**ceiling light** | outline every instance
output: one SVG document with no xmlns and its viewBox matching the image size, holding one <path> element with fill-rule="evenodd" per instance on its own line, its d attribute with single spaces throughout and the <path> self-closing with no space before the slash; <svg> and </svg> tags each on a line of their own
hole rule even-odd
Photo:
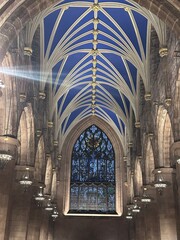
<svg viewBox="0 0 180 240">
<path fill-rule="evenodd" d="M 36 202 L 37 201 L 41 201 L 40 202 L 45 200 L 45 198 L 43 192 L 43 188 L 41 185 L 39 188 L 39 191 L 35 197 Z"/>
<path fill-rule="evenodd" d="M 48 211 L 52 211 L 53 209 L 53 207 L 51 202 L 51 198 L 48 198 L 47 203 L 45 207 L 45 210 Z"/>
<path fill-rule="evenodd" d="M 151 203 L 151 201 L 154 199 L 150 197 L 146 194 L 147 189 L 145 186 L 143 189 L 143 194 L 141 198 L 141 202 L 146 204 Z"/>
<path fill-rule="evenodd" d="M 132 210 L 133 213 L 139 213 L 141 209 L 139 205 L 138 207 L 137 201 L 138 200 L 134 199 L 134 204 Z"/>
<path fill-rule="evenodd" d="M 156 180 L 153 184 L 153 185 L 158 191 L 161 196 L 164 188 L 165 189 L 169 184 L 170 183 L 166 181 L 165 182 L 161 173 L 161 170 L 158 170 L 156 176 Z"/>
<path fill-rule="evenodd" d="M 56 218 L 60 215 L 59 214 L 57 210 L 57 209 L 56 205 L 53 209 L 53 211 L 51 215 L 51 216 L 55 222 Z"/>
<path fill-rule="evenodd" d="M 0 169 L 4 169 L 4 168 L 9 162 L 10 161 L 12 160 L 12 155 L 2 152 L 0 154 Z"/>
<path fill-rule="evenodd" d="M 26 189 L 26 188 L 32 185 L 32 180 L 30 178 L 29 171 L 29 167 L 26 167 L 26 171 L 25 174 L 24 174 L 19 182 L 20 184 L 21 185 L 25 187 L 25 191 Z"/>
</svg>

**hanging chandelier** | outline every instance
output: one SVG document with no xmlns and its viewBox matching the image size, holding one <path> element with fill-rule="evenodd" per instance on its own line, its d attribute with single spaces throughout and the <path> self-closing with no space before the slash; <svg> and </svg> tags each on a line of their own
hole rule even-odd
<svg viewBox="0 0 180 240">
<path fill-rule="evenodd" d="M 51 215 L 51 216 L 53 219 L 54 222 L 59 215 L 58 210 L 57 212 L 57 208 L 58 207 L 54 206 L 53 211 Z"/>
<path fill-rule="evenodd" d="M 128 209 L 126 217 L 127 220 L 132 220 L 133 219 L 132 210 L 131 212 L 131 207 L 126 208 Z"/>
<path fill-rule="evenodd" d="M 49 197 L 47 201 L 46 205 L 44 209 L 47 211 L 52 211 L 53 210 L 53 206 L 51 202 L 51 198 Z"/>
<path fill-rule="evenodd" d="M 134 199 L 134 203 L 132 207 L 132 212 L 135 213 L 139 213 L 141 211 L 141 207 L 139 206 L 138 205 L 137 199 Z"/>
<path fill-rule="evenodd" d="M 45 200 L 45 197 L 43 193 L 43 186 L 41 186 L 40 185 L 39 190 L 37 194 L 34 199 L 39 202 L 41 202 Z"/>
<path fill-rule="evenodd" d="M 145 204 L 147 204 L 152 203 L 150 202 L 154 199 L 146 194 L 147 188 L 148 187 L 144 187 L 143 190 L 143 194 L 141 198 L 141 202 Z"/>
<path fill-rule="evenodd" d="M 9 162 L 10 161 L 12 160 L 12 155 L 8 154 L 10 153 L 0 152 L 0 169 L 4 169 L 4 168 Z"/>
<path fill-rule="evenodd" d="M 168 187 L 167 186 L 169 185 L 169 182 L 165 181 L 164 180 L 162 174 L 161 175 L 162 171 L 159 169 L 158 168 L 156 176 L 156 180 L 153 184 L 154 187 L 156 188 L 160 195 L 162 195 L 164 189 Z"/>
<path fill-rule="evenodd" d="M 19 182 L 20 184 L 20 185 L 24 186 L 25 190 L 30 186 L 31 186 L 33 182 L 32 181 L 30 178 L 29 169 L 29 167 L 26 167 L 26 170 Z"/>
</svg>

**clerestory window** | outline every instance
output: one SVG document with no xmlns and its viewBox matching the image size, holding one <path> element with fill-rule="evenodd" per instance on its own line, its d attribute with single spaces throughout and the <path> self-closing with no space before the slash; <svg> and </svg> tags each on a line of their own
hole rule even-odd
<svg viewBox="0 0 180 240">
<path fill-rule="evenodd" d="M 71 164 L 71 171 L 70 194 L 70 209 L 69 213 L 90 213 L 94 214 L 105 213 L 115 213 L 115 156 L 113 147 L 109 139 L 105 133 L 101 129 L 94 125 L 92 125 L 83 132 L 79 137 L 75 143 L 73 148 Z"/>
</svg>

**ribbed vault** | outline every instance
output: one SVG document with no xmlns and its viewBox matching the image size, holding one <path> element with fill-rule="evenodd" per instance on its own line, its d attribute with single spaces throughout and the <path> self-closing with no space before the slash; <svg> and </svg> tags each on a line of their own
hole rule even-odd
<svg viewBox="0 0 180 240">
<path fill-rule="evenodd" d="M 132 129 L 133 119 L 139 123 L 139 105 L 140 79 L 144 84 L 146 94 L 150 95 L 150 63 L 149 65 L 151 28 L 153 26 L 157 33 L 161 46 L 166 45 L 166 28 L 165 24 L 150 12 L 133 1 L 129 0 L 115 0 L 111 2 L 94 0 L 84 1 L 71 1 L 65 0 L 55 4 L 38 14 L 26 27 L 26 34 L 25 43 L 28 48 L 32 47 L 33 39 L 37 29 L 40 31 L 40 72 L 39 76 L 40 84 L 40 91 L 44 92 L 48 84 L 49 104 L 49 121 L 54 122 L 55 126 L 55 140 L 60 140 L 59 144 L 60 151 L 67 135 L 78 122 L 92 115 L 95 115 L 105 120 L 118 134 L 124 150 L 126 149 L 126 143 L 132 141 Z"/>
</svg>

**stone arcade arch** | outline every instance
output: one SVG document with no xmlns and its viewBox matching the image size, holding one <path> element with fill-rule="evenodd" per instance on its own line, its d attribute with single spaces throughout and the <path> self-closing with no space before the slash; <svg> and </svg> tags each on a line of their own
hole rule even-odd
<svg viewBox="0 0 180 240">
<path fill-rule="evenodd" d="M 31 104 L 27 104 L 27 105 L 22 112 L 21 115 L 19 123 L 18 134 L 18 140 L 20 141 L 20 145 L 18 149 L 18 159 L 17 163 L 20 165 L 34 166 L 34 122 L 32 109 Z"/>
<path fill-rule="evenodd" d="M 154 175 L 153 170 L 155 169 L 154 156 L 152 145 L 150 137 L 148 137 L 147 141 L 147 145 L 145 151 L 145 175 L 144 180 L 146 185 L 151 184 L 154 180 Z"/>
<path fill-rule="evenodd" d="M 139 159 L 137 158 L 135 162 L 135 166 L 134 179 L 134 184 L 135 196 L 141 196 L 143 183 L 142 174 L 141 164 Z"/>
<path fill-rule="evenodd" d="M 85 129 L 94 124 L 95 125 L 101 129 L 107 135 L 111 142 L 114 148 L 115 156 L 115 161 L 116 189 L 116 211 L 118 215 L 116 216 L 121 216 L 123 211 L 123 204 L 122 200 L 123 184 L 123 150 L 119 138 L 112 128 L 104 121 L 97 117 L 93 116 L 87 118 L 82 121 L 75 127 L 73 129 L 69 134 L 66 139 L 62 149 L 62 165 L 65 166 L 61 169 L 61 173 L 62 175 L 64 171 L 63 182 L 63 186 L 61 186 L 64 190 L 65 191 L 61 193 L 63 196 L 63 207 L 62 212 L 63 210 L 64 215 L 67 215 L 69 211 L 70 193 L 70 182 L 71 170 L 70 172 L 71 166 L 71 156 L 73 147 L 75 142 L 79 136 Z M 88 215 L 87 213 L 86 216 Z"/>
<path fill-rule="evenodd" d="M 9 134 L 16 136 L 16 131 L 17 131 L 16 127 L 17 119 L 17 101 L 15 93 L 16 91 L 16 86 L 14 82 L 14 78 L 13 76 L 9 76 L 0 71 L 0 79 L 4 85 L 5 86 L 4 88 L 0 88 L 0 112 L 2 117 L 0 119 L 0 135 Z M 5 68 L 9 68 L 13 67 L 13 64 L 11 56 L 9 53 L 7 53 L 2 63 L 2 69 Z"/>
<path fill-rule="evenodd" d="M 52 161 L 51 156 L 48 156 L 47 159 L 46 167 L 45 178 L 45 186 L 44 193 L 46 194 L 50 194 L 51 192 L 52 176 Z"/>
<path fill-rule="evenodd" d="M 158 147 L 159 156 L 158 163 L 158 167 L 170 167 L 170 148 L 173 142 L 174 142 L 173 135 L 170 118 L 168 113 L 166 109 L 162 106 L 160 106 L 158 110 L 157 121 Z"/>
<path fill-rule="evenodd" d="M 44 140 L 42 135 L 40 139 L 39 138 L 38 146 L 36 154 L 35 162 L 35 166 L 34 177 L 36 181 L 40 182 L 44 182 L 45 168 L 45 157 L 44 144 Z"/>
<path fill-rule="evenodd" d="M 174 140 L 176 141 L 180 141 L 180 127 L 179 123 L 180 115 L 180 70 L 179 68 L 178 80 L 177 78 L 176 85 L 175 96 L 174 111 Z"/>
</svg>

